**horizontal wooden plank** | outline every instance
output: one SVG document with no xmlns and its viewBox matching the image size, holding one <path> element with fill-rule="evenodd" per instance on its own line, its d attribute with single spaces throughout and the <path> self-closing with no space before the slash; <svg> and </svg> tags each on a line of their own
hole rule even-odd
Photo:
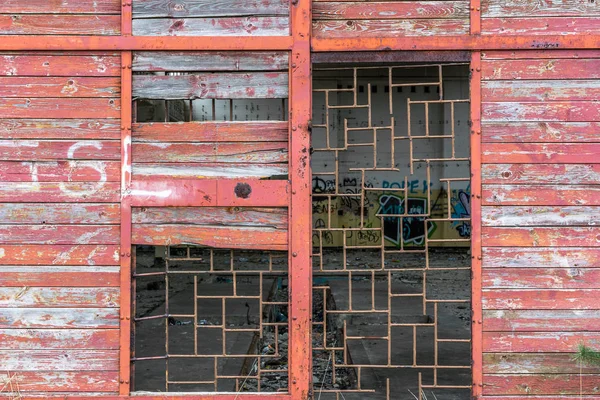
<svg viewBox="0 0 600 400">
<path fill-rule="evenodd" d="M 65 287 L 0 287 L 0 307 L 5 308 L 66 308 L 89 307 L 94 308 L 98 307 L 111 308 L 118 307 L 120 299 L 119 294 L 119 288 L 103 288 L 97 287 L 91 288 Z"/>
<path fill-rule="evenodd" d="M 133 75 L 133 96 L 137 98 L 150 99 L 260 99 L 288 98 L 288 72 L 254 72 L 252 73 L 212 73 L 206 74 L 154 76 L 150 75 Z"/>
<path fill-rule="evenodd" d="M 573 361 L 573 353 L 546 354 L 530 353 L 515 353 L 511 354 L 501 353 L 489 353 L 483 355 L 483 373 L 506 374 L 516 373 L 523 374 L 553 374 L 557 373 L 566 374 L 598 374 L 597 366 L 585 365 L 581 366 L 577 363 Z"/>
<path fill-rule="evenodd" d="M 597 102 L 593 101 L 571 101 L 569 102 L 552 102 L 548 103 L 534 102 L 522 102 L 482 103 L 482 121 L 556 121 L 577 122 L 600 121 L 600 110 L 597 106 Z M 600 62 L 597 69 L 600 70 Z"/>
<path fill-rule="evenodd" d="M 56 225 L 42 224 L 44 225 L 0 225 L 0 243 L 5 244 L 120 244 L 120 227 L 116 225 Z"/>
<path fill-rule="evenodd" d="M 212 163 L 216 162 L 225 163 L 276 163 L 288 161 L 288 142 L 251 142 L 249 143 L 217 143 L 213 144 L 197 143 L 133 143 L 132 148 L 132 159 L 134 163 L 146 163 L 203 162 Z"/>
<path fill-rule="evenodd" d="M 228 17 L 206 18 L 194 18 L 172 19 L 168 18 L 134 19 L 132 24 L 133 26 L 133 34 L 137 36 L 285 36 L 289 35 L 289 17 L 263 17 L 252 16 L 250 17 Z"/>
<path fill-rule="evenodd" d="M 0 328 L 5 329 L 17 329 L 19 328 L 30 329 L 38 328 L 43 329 L 66 329 L 70 328 L 83 329 L 113 329 L 118 328 L 120 319 L 118 308 L 0 308 Z"/>
<path fill-rule="evenodd" d="M 120 204 L 107 204 L 103 203 L 95 204 L 79 204 L 47 203 L 43 204 L 35 203 L 4 203 L 0 208 L 0 221 L 4 224 L 115 224 L 120 224 Z"/>
<path fill-rule="evenodd" d="M 600 77 L 600 59 L 563 59 L 559 58 L 555 59 L 551 59 L 505 60 L 483 60 L 481 66 L 482 80 L 501 80 L 524 79 L 536 80 L 545 79 L 557 79 L 561 80 L 576 79 L 596 79 Z"/>
<path fill-rule="evenodd" d="M 0 329 L 0 349 L 4 350 L 8 350 L 12 349 L 16 350 L 57 349 L 89 349 L 93 350 L 106 349 L 119 349 L 119 331 L 116 329 Z"/>
<path fill-rule="evenodd" d="M 501 50 L 489 50 L 482 52 L 482 59 L 484 60 L 531 59 L 573 59 L 596 58 L 600 58 L 600 50 L 588 49 L 577 50 L 571 49 L 545 49 L 518 50 L 511 51 Z"/>
<path fill-rule="evenodd" d="M 120 63 L 120 57 L 115 56 L 83 55 L 78 55 L 74 53 L 62 55 L 43 55 L 38 53 L 30 55 L 23 54 L 13 55 L 0 55 L 0 76 L 63 76 L 67 77 L 78 76 L 109 76 L 120 77 L 121 72 Z"/>
<path fill-rule="evenodd" d="M 597 383 L 600 378 L 600 375 L 588 374 L 509 374 L 505 375 L 485 374 L 483 378 L 485 382 L 483 392 L 484 396 L 502 395 L 527 396 L 527 398 L 541 399 L 536 396 L 545 395 L 558 395 L 562 397 L 554 397 L 554 399 L 565 399 L 565 396 L 577 396 L 572 399 L 580 399 L 579 395 L 594 395 L 598 392 L 598 387 Z M 512 397 L 514 400 L 518 397 Z M 582 397 L 585 399 L 590 397 Z"/>
<path fill-rule="evenodd" d="M 221 225 L 228 228 L 232 228 L 237 226 L 244 227 L 267 227 L 284 230 L 288 228 L 288 213 L 286 208 L 232 207 L 148 207 L 140 208 L 134 207 L 132 210 L 132 222 L 135 224 L 182 224 L 204 226 L 202 225 L 213 226 Z"/>
<path fill-rule="evenodd" d="M 468 34 L 469 30 L 469 19 L 406 19 L 384 20 L 372 20 L 314 20 L 312 26 L 314 36 L 318 38 L 350 38 L 359 36 L 362 38 L 368 38 L 386 36 L 439 36 Z"/>
<path fill-rule="evenodd" d="M 120 97 L 120 78 L 116 77 L 0 77 L 0 96 L 5 97 L 23 98 L 28 97 L 43 98 L 47 97 L 54 98 L 67 97 L 74 98 L 97 97 Z"/>
<path fill-rule="evenodd" d="M 579 142 L 591 143 L 594 142 L 600 142 L 600 136 L 596 134 L 600 128 L 600 123 L 596 122 L 484 122 L 482 125 L 482 142 L 486 143 L 497 142 L 505 143 L 508 142 L 556 142 L 560 143 Z"/>
<path fill-rule="evenodd" d="M 536 289 L 591 289 L 600 288 L 600 269 L 594 268 L 546 268 L 484 268 L 482 274 L 482 286 L 487 289 L 509 288 Z"/>
<path fill-rule="evenodd" d="M 276 177 L 285 179 L 288 175 L 288 163 L 282 163 L 252 164 L 238 163 L 133 163 L 132 172 L 134 179 L 142 181 L 150 181 L 159 179 L 260 179 Z"/>
<path fill-rule="evenodd" d="M 513 247 L 517 246 L 528 247 L 533 246 L 537 247 L 566 246 L 588 246 L 593 247 L 600 246 L 600 226 L 596 227 L 496 227 L 486 226 L 482 228 L 482 240 L 485 246 L 490 247 Z"/>
<path fill-rule="evenodd" d="M 566 226 L 564 225 L 579 226 L 600 225 L 600 207 L 588 206 L 570 206 L 563 207 L 541 206 L 484 206 L 482 209 L 482 224 L 485 226 Z"/>
<path fill-rule="evenodd" d="M 600 347 L 600 332 L 538 332 L 522 333 L 500 332 L 485 332 L 483 335 L 483 347 L 485 352 L 543 352 L 549 353 L 560 352 L 572 352 L 578 348 L 579 344 L 583 343 L 594 348 Z"/>
<path fill-rule="evenodd" d="M 576 268 L 600 268 L 600 249 L 596 248 L 586 248 L 582 247 L 574 248 L 563 247 L 543 248 L 524 248 L 520 247 L 508 248 L 486 247 L 484 243 L 483 252 L 482 264 L 484 268 L 545 268 L 549 267 Z"/>
<path fill-rule="evenodd" d="M 481 23 L 482 34 L 501 35 L 551 35 L 600 34 L 600 17 L 552 17 L 540 18 L 524 17 L 522 18 L 482 18 Z"/>
<path fill-rule="evenodd" d="M 577 186 L 539 185 L 483 185 L 483 205 L 556 205 L 560 206 L 567 205 L 600 205 L 600 187 L 583 185 Z"/>
<path fill-rule="evenodd" d="M 161 225 L 149 224 L 132 224 L 132 243 L 143 245 L 199 245 L 217 248 L 272 250 L 288 250 L 288 229 L 261 228 L 238 226 L 229 227 L 217 226 L 203 226 L 180 224 Z"/>
<path fill-rule="evenodd" d="M 481 91 L 482 99 L 487 102 L 503 102 L 507 101 L 511 102 L 530 101 L 578 101 L 593 100 L 600 97 L 600 80 L 529 80 L 525 81 L 517 80 L 515 81 L 486 81 L 482 82 Z M 600 18 L 598 18 L 598 25 L 600 30 Z"/>
<path fill-rule="evenodd" d="M 97 14 L 119 14 L 121 10 L 121 6 L 119 0 L 95 0 L 91 2 L 78 0 L 28 0 L 26 3 L 21 0 L 3 0 L 0 6 L 0 13 L 22 13 L 45 14 L 78 14 L 82 13 Z"/>
<path fill-rule="evenodd" d="M 71 265 L 75 266 L 80 265 L 119 265 L 119 246 L 113 245 L 4 245 L 0 245 L 0 262 L 4 265 Z"/>
<path fill-rule="evenodd" d="M 482 163 L 516 163 L 563 164 L 575 164 L 600 162 L 600 143 L 491 143 L 484 143 L 482 146 Z"/>
<path fill-rule="evenodd" d="M 482 17 L 529 17 L 538 18 L 552 16 L 579 16 L 600 15 L 600 6 L 595 2 L 572 0 L 535 0 L 531 1 L 511 0 L 486 0 L 481 3 L 482 7 Z"/>
<path fill-rule="evenodd" d="M 133 52 L 133 71 L 163 71 L 186 72 L 215 71 L 257 71 L 288 70 L 289 66 L 289 57 L 287 52 L 278 52 L 270 51 L 256 52 L 250 51 L 244 52 L 240 51 L 222 52 L 213 51 L 209 52 Z"/>
<path fill-rule="evenodd" d="M 575 310 L 571 309 L 567 310 L 483 310 L 483 331 L 533 332 L 567 332 L 590 331 L 600 331 L 600 311 L 596 310 Z"/>
<path fill-rule="evenodd" d="M 110 391 L 113 392 L 118 391 L 119 383 L 118 371 L 80 371 L 68 372 L 42 371 L 38 372 L 30 371 L 20 371 L 14 373 L 0 374 L 0 385 L 4 386 L 7 379 L 11 379 L 14 388 L 18 385 L 19 389 L 22 393 L 39 392 L 47 393 L 50 392 L 84 392 L 82 393 Z"/>
<path fill-rule="evenodd" d="M 120 161 L 74 161 L 57 161 L 39 162 L 17 161 L 0 161 L 0 181 L 7 182 L 97 182 L 113 182 L 120 181 Z M 59 145 L 54 147 L 46 144 L 42 146 L 47 151 L 40 151 L 46 158 L 54 150 L 56 155 L 61 154 L 57 152 L 63 145 Z M 30 149 L 28 150 L 34 155 L 29 159 L 37 159 L 35 152 Z M 22 148 L 18 148 L 19 152 L 17 156 L 23 158 Z M 75 151 L 77 159 L 81 156 L 79 151 Z M 5 146 L 6 157 L 11 157 Z M 3 151 L 2 146 L 0 143 L 0 151 Z M 87 157 L 92 157 L 95 155 L 91 154 Z M 102 157 L 108 157 L 104 153 Z"/>
<path fill-rule="evenodd" d="M 69 139 L 73 140 L 96 139 L 120 139 L 120 122 L 113 119 L 97 119 L 93 120 L 85 119 L 81 120 L 75 119 L 48 119 L 44 120 L 36 119 L 0 119 L 0 136 L 4 139 Z"/>
<path fill-rule="evenodd" d="M 238 142 L 287 141 L 289 136 L 289 123 L 284 121 L 252 121 L 244 122 L 222 121 L 212 121 L 208 122 L 189 122 L 167 123 L 137 123 L 132 126 L 132 138 L 134 142 L 199 142 Z"/>
<path fill-rule="evenodd" d="M 600 309 L 600 290 L 596 289 L 548 289 L 544 290 L 536 289 L 486 289 L 482 291 L 482 307 L 486 310 L 498 309 L 515 310 L 562 310 L 566 309 L 579 310 L 596 310 Z"/>
<path fill-rule="evenodd" d="M 121 153 L 121 145 L 119 141 L 107 141 L 91 140 L 71 141 L 63 140 L 59 141 L 49 140 L 0 140 L 0 160 L 5 161 L 44 161 L 62 159 L 93 160 L 119 160 Z"/>
<path fill-rule="evenodd" d="M 236 0 L 186 0 L 175 3 L 162 0 L 145 0 L 133 2 L 133 18 L 160 18 L 211 17 L 234 16 L 273 15 L 289 15 L 289 2 L 282 0 L 264 0 L 260 1 Z"/>
<path fill-rule="evenodd" d="M 0 182 L 0 202 L 34 202 L 38 203 L 57 202 L 105 202 L 114 203 L 120 201 L 120 182 L 61 182 L 57 183 L 53 182 Z"/>
<path fill-rule="evenodd" d="M 13 14 L 11 15 L 0 15 L 0 35 L 118 35 L 120 32 L 120 15 L 42 15 Z"/>
<path fill-rule="evenodd" d="M 65 266 L 0 266 L 0 285 L 7 287 L 23 287 L 27 286 L 38 287 L 117 287 L 120 283 L 119 267 Z"/>
<path fill-rule="evenodd" d="M 116 98 L 87 98 L 77 99 L 55 98 L 6 98 L 0 104 L 0 118 L 50 118 L 54 117 L 59 118 L 120 118 L 120 99 Z"/>
<path fill-rule="evenodd" d="M 0 364 L 8 371 L 89 371 L 114 371 L 118 370 L 119 356 L 119 350 L 7 350 L 0 350 Z"/>
<path fill-rule="evenodd" d="M 347 20 L 368 19 L 418 19 L 469 18 L 469 6 L 468 2 L 462 1 L 421 1 L 399 2 L 369 2 L 367 8 L 364 2 L 360 1 L 320 1 L 315 1 L 312 10 L 314 20 L 341 19 Z"/>
<path fill-rule="evenodd" d="M 504 184 L 508 183 L 523 184 L 585 185 L 593 185 L 600 182 L 600 164 L 484 164 L 482 167 L 482 182 L 485 184 Z"/>
</svg>

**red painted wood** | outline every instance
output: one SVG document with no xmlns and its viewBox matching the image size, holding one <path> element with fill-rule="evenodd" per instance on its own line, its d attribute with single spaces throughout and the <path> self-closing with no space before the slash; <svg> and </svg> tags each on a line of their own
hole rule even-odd
<svg viewBox="0 0 600 400">
<path fill-rule="evenodd" d="M 263 51 L 259 52 L 249 51 L 187 51 L 183 52 L 177 51 L 156 51 L 148 52 L 140 51 L 133 54 L 133 71 L 169 71 L 188 72 L 211 71 L 260 71 L 287 70 L 289 66 L 289 57 L 288 52 L 276 51 Z"/>
<path fill-rule="evenodd" d="M 483 184 L 483 205 L 490 205 L 581 205 L 600 205 L 600 187 L 582 185 L 578 186 L 538 185 L 487 185 Z"/>
<path fill-rule="evenodd" d="M 546 0 L 542 2 L 532 1 L 523 2 L 519 0 L 489 0 L 482 3 L 482 15 L 485 17 L 525 17 L 536 18 L 556 16 L 600 15 L 600 7 L 594 2 L 581 2 L 577 0 Z"/>
<path fill-rule="evenodd" d="M 217 206 L 234 206 L 273 207 L 288 207 L 290 199 L 290 186 L 288 181 L 280 180 L 249 180 L 237 181 L 233 180 L 228 180 L 218 181 L 217 202 Z M 238 196 L 236 190 L 239 184 L 246 184 L 250 187 L 252 191 L 248 197 Z"/>
<path fill-rule="evenodd" d="M 67 119 L 63 120 L 51 119 L 42 120 L 34 119 L 0 119 L 0 138 L 5 139 L 63 139 L 67 138 L 72 140 L 93 139 L 118 139 L 120 135 L 120 124 L 113 119 L 101 119 L 87 120 Z"/>
<path fill-rule="evenodd" d="M 526 51 L 515 49 L 517 50 L 489 50 L 482 53 L 482 59 L 489 60 L 507 60 L 530 59 L 581 59 L 600 58 L 600 51 L 596 49 L 561 49 L 551 48 L 547 49 L 539 48 L 534 48 Z"/>
<path fill-rule="evenodd" d="M 146 18 L 175 17 L 177 18 L 186 17 L 238 16 L 251 15 L 289 15 L 289 3 L 284 0 L 266 0 L 258 1 L 236 0 L 186 0 L 185 6 L 177 6 L 179 4 L 167 3 L 163 0 L 144 0 L 134 3 L 133 15 L 137 18 L 142 17 Z"/>
<path fill-rule="evenodd" d="M 567 206 L 563 207 L 541 206 L 485 206 L 483 210 L 482 223 L 487 226 L 564 226 L 568 225 L 573 226 L 581 226 L 600 225 L 600 207 L 592 206 Z"/>
<path fill-rule="evenodd" d="M 483 252 L 483 268 L 555 268 L 559 267 L 564 268 L 574 268 L 578 270 L 581 268 L 600 268 L 600 249 L 579 247 L 530 248 L 514 247 L 515 248 L 484 247 Z"/>
<path fill-rule="evenodd" d="M 11 244 L 21 244 L 25 243 L 30 244 L 119 244 L 119 225 L 49 225 L 0 225 L 0 243 Z"/>
<path fill-rule="evenodd" d="M 96 182 L 100 181 L 107 182 L 113 182 L 120 181 L 120 161 L 93 161 L 79 160 L 77 161 L 58 161 L 38 162 L 16 161 L 0 161 L 0 181 L 7 182 Z M 49 157 L 53 152 L 57 152 L 65 145 L 51 146 L 42 142 L 47 148 L 42 156 Z M 15 157 L 26 159 L 21 150 L 27 150 L 28 148 L 19 147 Z M 95 157 L 95 153 L 88 156 L 81 155 L 77 150 L 77 158 Z M 30 159 L 38 159 L 34 148 L 28 151 L 33 154 Z M 12 157 L 5 146 L 4 151 L 6 159 Z M 105 157 L 109 155 L 98 152 L 101 157 Z M 2 145 L 6 141 L 0 141 L 0 150 Z"/>
<path fill-rule="evenodd" d="M 555 121 L 576 122 L 596 121 L 600 120 L 600 109 L 598 109 L 596 102 L 590 101 L 572 101 L 570 102 L 549 102 L 551 103 L 528 102 L 482 103 L 482 119 L 486 121 L 547 121 L 551 122 Z M 600 62 L 597 67 L 600 71 Z"/>
<path fill-rule="evenodd" d="M 488 164 L 483 166 L 482 171 L 482 179 L 485 184 L 505 184 L 509 183 L 522 184 L 584 185 L 595 184 L 600 181 L 600 164 Z"/>
<path fill-rule="evenodd" d="M 483 337 L 484 346 L 488 352 L 528 352 L 547 353 L 572 352 L 577 349 L 579 344 L 584 343 L 596 349 L 600 344 L 600 332 L 534 332 L 522 333 L 500 332 L 486 332 Z"/>
<path fill-rule="evenodd" d="M 36 54 L 28 55 L 23 53 L 16 55 L 4 55 L 0 56 L 0 75 L 11 76 L 63 76 L 67 77 L 76 76 L 120 76 L 120 58 L 116 56 L 107 56 L 101 55 L 95 56 L 70 54 L 72 55 L 48 55 Z"/>
<path fill-rule="evenodd" d="M 524 34 L 533 35 L 566 35 L 589 34 L 596 34 L 600 33 L 600 18 L 596 17 L 549 17 L 541 18 L 536 16 L 535 18 L 530 17 L 518 18 L 482 18 L 482 28 L 483 34 L 500 35 L 520 35 Z"/>
<path fill-rule="evenodd" d="M 271 122 L 266 121 L 248 122 L 191 122 L 169 123 L 138 123 L 133 125 L 132 137 L 134 142 L 252 142 L 282 142 L 288 140 L 288 123 L 275 121 Z"/>
<path fill-rule="evenodd" d="M 176 19 L 168 18 L 160 18 L 134 19 L 132 24 L 134 36 L 267 36 L 284 36 L 289 35 L 289 18 L 276 16 L 258 16 L 254 15 L 245 17 L 229 17 L 181 18 Z"/>
<path fill-rule="evenodd" d="M 468 3 L 463 1 L 418 1 L 396 2 L 369 2 L 367 7 L 364 2 L 360 1 L 353 2 L 347 1 L 314 1 L 312 11 L 314 20 L 337 19 L 351 20 L 362 19 L 422 19 L 455 18 L 469 18 Z"/>
<path fill-rule="evenodd" d="M 325 38 L 329 39 L 338 38 L 351 38 L 360 36 L 360 38 L 375 38 L 383 36 L 402 36 L 406 37 L 417 36 L 435 36 L 464 35 L 468 33 L 469 29 L 469 23 L 468 19 L 414 19 L 380 20 L 373 19 L 369 20 L 317 20 L 313 21 L 313 33 L 316 38 Z M 350 50 L 347 46 L 345 50 Z"/>
<path fill-rule="evenodd" d="M 0 287 L 0 308 L 64 308 L 91 307 L 118 308 L 119 304 L 119 292 L 118 288 L 106 288 L 98 287 L 94 288 L 62 287 L 26 287 Z"/>
<path fill-rule="evenodd" d="M 496 142 L 504 143 L 509 142 L 555 142 L 559 143 L 582 142 L 589 143 L 596 142 L 600 142 L 600 138 L 596 133 L 600 128 L 600 123 L 596 122 L 487 122 L 483 124 L 482 137 L 482 141 L 487 143 Z"/>
<path fill-rule="evenodd" d="M 596 80 L 528 80 L 524 81 L 520 80 L 509 80 L 507 81 L 486 81 L 482 83 L 482 95 L 486 102 L 501 102 L 510 101 L 514 102 L 529 101 L 582 101 L 595 99 L 600 96 L 600 82 Z"/>
<path fill-rule="evenodd" d="M 0 328 L 5 329 L 32 329 L 36 328 L 45 329 L 114 329 L 119 327 L 119 310 L 116 308 L 0 308 Z"/>
<path fill-rule="evenodd" d="M 597 331 L 600 321 L 600 311 L 596 310 L 577 310 L 570 309 L 566 310 L 484 310 L 483 327 L 484 331 L 536 332 L 567 332 L 590 331 Z"/>
<path fill-rule="evenodd" d="M 120 79 L 112 77 L 0 77 L 0 96 L 5 97 L 30 97 L 43 98 L 47 97 L 54 98 L 67 97 L 74 98 L 97 97 L 118 97 L 120 93 Z"/>
<path fill-rule="evenodd" d="M 0 160 L 34 161 L 42 161 L 62 159 L 89 160 L 118 160 L 120 157 L 120 142 L 116 141 L 57 141 L 17 140 L 0 140 Z"/>
<path fill-rule="evenodd" d="M 217 143 L 213 144 L 197 143 L 133 143 L 132 148 L 132 159 L 134 163 L 143 162 L 154 162 L 158 163 L 169 162 L 222 162 L 227 163 L 231 162 L 240 163 L 265 163 L 288 162 L 288 142 L 253 142 L 251 143 Z"/>
<path fill-rule="evenodd" d="M 284 179 L 288 177 L 288 163 L 271 163 L 251 164 L 243 163 L 133 163 L 133 174 L 137 181 L 145 181 L 179 179 L 261 179 L 267 178 Z"/>
<path fill-rule="evenodd" d="M 27 350 L 0 350 L 0 364 L 4 366 L 7 371 L 30 371 L 34 372 L 39 371 L 55 370 L 62 371 L 114 371 L 118 370 L 118 351 L 114 350 L 37 350 L 33 351 Z"/>
<path fill-rule="evenodd" d="M 484 354 L 484 373 L 498 373 L 498 374 L 519 372 L 525 374 L 551 374 L 555 373 L 568 374 L 597 374 L 597 367 L 588 365 L 584 365 L 580 371 L 580 367 L 573 359 L 573 353 L 567 353 L 550 354 L 520 353 L 508 354 L 502 353 Z"/>
<path fill-rule="evenodd" d="M 486 246 L 496 246 L 500 247 L 523 246 L 523 247 L 536 246 L 548 247 L 555 246 L 600 246 L 600 227 L 493 227 L 487 226 L 482 228 L 482 238 Z"/>
<path fill-rule="evenodd" d="M 26 3 L 21 0 L 4 0 L 0 6 L 0 13 L 24 13 L 45 14 L 49 13 L 64 14 L 76 14 L 80 13 L 101 14 L 118 14 L 121 8 L 119 0 L 95 0 L 92 2 L 77 0 L 28 0 Z"/>
<path fill-rule="evenodd" d="M 71 371 L 67 372 L 63 371 L 56 372 L 42 371 L 38 372 L 30 371 L 20 371 L 12 374 L 14 380 L 13 384 L 18 384 L 22 397 L 25 392 L 28 396 L 31 392 L 51 393 L 53 396 L 57 392 L 63 392 L 84 393 L 93 392 L 116 391 L 118 387 L 119 376 L 117 371 Z M 69 397 L 64 394 L 58 393 L 62 398 Z"/>
<path fill-rule="evenodd" d="M 0 117 L 3 118 L 97 118 L 118 118 L 120 114 L 120 99 L 114 99 L 91 98 L 77 99 L 51 98 L 23 98 L 15 99 L 11 98 L 9 99 L 4 99 L 0 106 Z"/>
<path fill-rule="evenodd" d="M 597 383 L 600 376 L 591 374 L 584 374 L 580 376 L 579 374 L 545 374 L 541 375 L 535 374 L 520 374 L 494 375 L 490 374 L 485 376 L 486 384 L 484 388 L 484 395 L 490 396 L 495 395 L 501 395 L 524 396 L 531 398 L 540 399 L 536 396 L 544 395 L 575 396 L 581 394 L 586 396 L 582 398 L 591 398 L 584 395 L 592 395 L 596 396 L 598 389 Z M 564 398 L 566 397 L 553 397 L 553 399 Z M 518 397 L 512 397 L 514 400 Z M 573 397 L 577 399 L 580 397 Z"/>
<path fill-rule="evenodd" d="M 0 269 L 0 284 L 5 287 L 24 287 L 28 286 L 41 287 L 114 287 L 119 286 L 119 269 L 116 267 L 94 267 L 86 266 L 82 267 L 68 266 L 35 266 L 31 267 L 27 266 L 2 266 Z"/>
<path fill-rule="evenodd" d="M 484 80 L 537 79 L 557 79 L 561 80 L 572 79 L 596 79 L 600 77 L 600 59 L 539 59 L 517 60 L 482 60 L 482 76 Z"/>
<path fill-rule="evenodd" d="M 0 221 L 4 224 L 117 224 L 120 222 L 119 215 L 119 204 L 75 204 L 53 203 L 37 204 L 39 203 L 4 203 L 0 209 Z"/>
<path fill-rule="evenodd" d="M 0 15 L 0 35 L 118 35 L 120 32 L 120 15 L 26 15 L 28 14 L 17 15 Z"/>
<path fill-rule="evenodd" d="M 496 309 L 517 310 L 595 310 L 599 308 L 598 303 L 600 299 L 600 290 L 596 289 L 562 289 L 560 290 L 548 289 L 541 290 L 537 289 L 485 289 L 483 292 L 483 310 L 490 310 Z"/>
<path fill-rule="evenodd" d="M 592 163 L 599 162 L 600 147 L 600 143 L 594 144 L 564 143 L 542 143 L 538 144 L 530 143 L 487 143 L 482 146 L 482 162 L 487 163 L 492 163 L 500 161 L 503 163 L 529 163 L 552 164 L 571 164 Z"/>
<path fill-rule="evenodd" d="M 114 265 L 118 265 L 119 257 L 119 246 L 111 245 L 33 245 L 29 244 L 13 245 L 4 245 L 3 243 L 0 247 L 1 260 L 3 265 L 71 265 L 75 266 L 80 265 L 97 265 L 101 266 Z"/>
<path fill-rule="evenodd" d="M 554 289 L 589 289 L 600 288 L 600 269 L 586 269 L 573 267 L 571 268 L 487 268 L 482 271 L 483 286 L 486 288 L 515 288 L 532 289 L 536 288 L 541 289 L 549 288 Z"/>
<path fill-rule="evenodd" d="M 120 197 L 120 184 L 117 182 L 95 182 L 93 183 L 81 182 L 52 183 L 48 182 L 0 182 L 0 202 L 34 202 L 38 203 L 57 202 L 105 202 L 114 203 L 119 201 Z"/>
</svg>

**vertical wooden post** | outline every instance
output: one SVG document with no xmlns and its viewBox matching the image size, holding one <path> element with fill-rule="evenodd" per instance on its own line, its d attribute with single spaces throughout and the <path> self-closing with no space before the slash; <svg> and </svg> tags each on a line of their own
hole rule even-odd
<svg viewBox="0 0 600 400">
<path fill-rule="evenodd" d="M 291 182 L 291 198 L 289 212 L 290 251 L 289 274 L 290 339 L 289 358 L 289 389 L 293 400 L 304 400 L 311 397 L 312 387 L 312 317 L 312 298 L 311 187 L 310 148 L 310 122 L 312 110 L 311 101 L 312 94 L 310 48 L 311 14 L 311 0 L 291 0 L 291 31 L 293 42 L 290 60 L 290 94 L 289 98 L 290 122 L 290 153 L 289 178 Z"/>
<path fill-rule="evenodd" d="M 120 332 L 120 353 L 119 394 L 124 395 L 129 395 L 130 391 L 131 372 L 130 368 L 131 346 L 131 296 L 131 209 L 130 200 L 127 193 L 131 185 L 131 138 L 132 116 L 132 51 L 122 51 L 121 56 L 121 178 L 121 199 L 120 216 L 121 220 L 120 233 Z M 122 4 L 122 15 L 121 32 L 122 36 L 132 36 L 132 11 L 131 0 L 124 0 Z"/>
<path fill-rule="evenodd" d="M 481 0 L 470 0 L 470 35 L 481 35 Z"/>
<path fill-rule="evenodd" d="M 472 353 L 473 399 L 481 398 L 483 381 L 482 368 L 482 260 L 481 223 L 482 186 L 481 181 L 481 52 L 473 52 L 471 57 L 470 76 L 471 74 L 470 85 L 471 95 L 470 99 L 471 138 L 470 142 L 471 156 L 471 226 L 472 284 Z"/>
</svg>

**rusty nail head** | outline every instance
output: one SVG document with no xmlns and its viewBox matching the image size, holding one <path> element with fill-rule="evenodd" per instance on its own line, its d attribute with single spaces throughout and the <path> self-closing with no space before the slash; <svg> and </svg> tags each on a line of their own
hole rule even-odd
<svg viewBox="0 0 600 400">
<path fill-rule="evenodd" d="M 296 131 L 297 129 L 297 127 L 295 126 L 291 128 L 293 129 L 291 130 Z"/>
<path fill-rule="evenodd" d="M 298 319 L 298 318 L 294 316 L 292 319 L 294 320 L 294 321 Z"/>
<path fill-rule="evenodd" d="M 293 254 L 293 257 L 297 257 L 297 252 L 293 252 L 292 256 Z"/>
<path fill-rule="evenodd" d="M 294 379 L 292 382 L 294 384 L 298 383 L 296 382 L 298 381 Z"/>
<path fill-rule="evenodd" d="M 247 199 L 250 195 L 252 191 L 252 189 L 250 185 L 246 183 L 238 183 L 235 187 L 234 192 L 236 196 L 236 197 L 241 198 Z"/>
</svg>

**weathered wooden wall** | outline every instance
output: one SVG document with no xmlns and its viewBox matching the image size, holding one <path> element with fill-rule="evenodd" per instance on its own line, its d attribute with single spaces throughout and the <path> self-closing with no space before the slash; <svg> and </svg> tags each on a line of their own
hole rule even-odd
<svg viewBox="0 0 600 400">
<path fill-rule="evenodd" d="M 115 392 L 118 388 L 119 307 L 120 179 L 120 55 L 111 54 L 70 53 L 21 53 L 0 55 L 0 203 L 0 330 L 0 371 L 18 381 L 21 393 L 48 392 Z M 3 10 L 18 5 L 27 10 L 23 2 L 9 1 L 0 6 Z M 108 2 L 96 2 L 99 7 Z"/>
<path fill-rule="evenodd" d="M 582 384 L 584 394 L 597 394 L 598 368 L 583 367 L 580 383 L 580 367 L 572 358 L 578 344 L 583 343 L 596 348 L 600 345 L 600 293 L 598 286 L 600 259 L 600 207 L 600 135 L 600 114 L 597 101 L 600 94 L 600 52 L 595 51 L 488 52 L 482 55 L 482 156 L 483 336 L 484 396 L 578 395 Z"/>
<path fill-rule="evenodd" d="M 318 38 L 363 38 L 387 36 L 439 36 L 469 34 L 469 1 L 462 0 L 456 1 L 389 1 L 379 2 L 314 0 L 313 5 L 313 35 Z"/>
</svg>

